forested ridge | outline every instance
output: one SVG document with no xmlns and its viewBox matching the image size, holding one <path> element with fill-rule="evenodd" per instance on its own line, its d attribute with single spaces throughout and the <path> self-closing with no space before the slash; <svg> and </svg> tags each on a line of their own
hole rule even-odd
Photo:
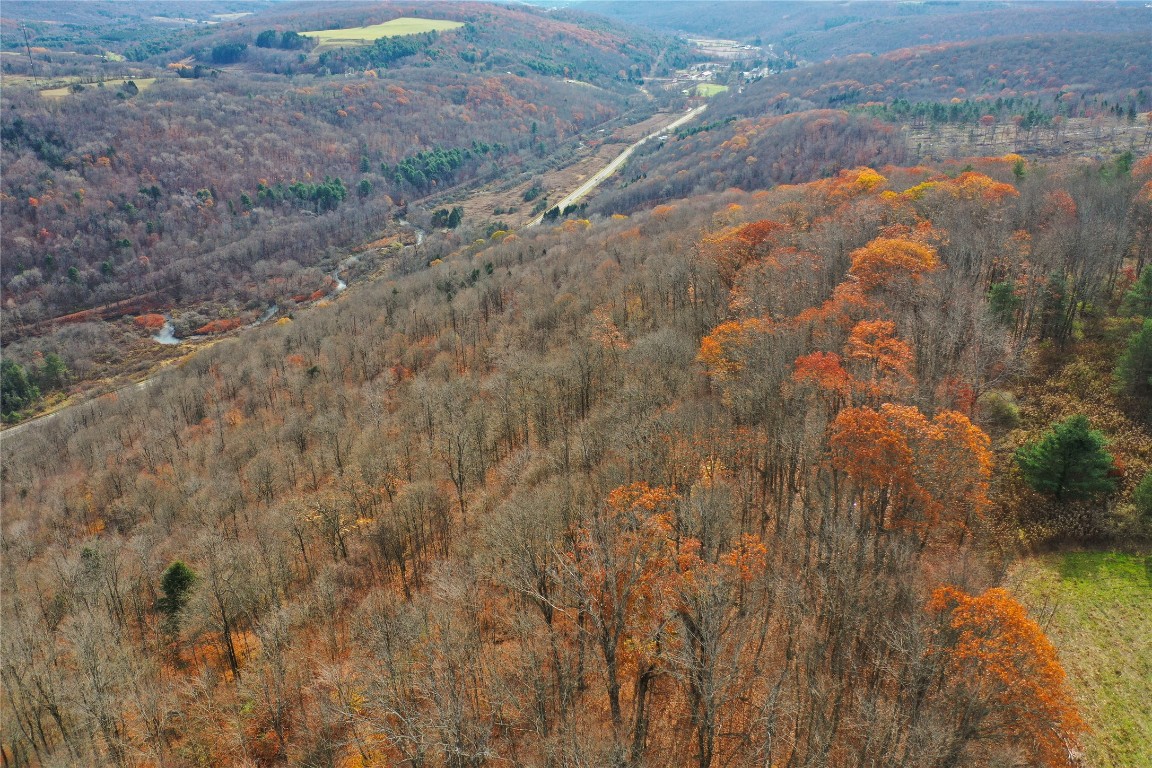
<svg viewBox="0 0 1152 768">
<path fill-rule="evenodd" d="M 974 99 L 983 102 L 1016 98 L 1036 100 L 1045 113 L 1075 117 L 1114 106 L 1145 113 L 1152 104 L 1152 56 L 1144 44 L 1146 26 L 1112 34 L 1065 33 L 1040 36 L 1014 35 L 981 40 L 906 47 L 876 55 L 862 54 L 830 59 L 812 66 L 781 72 L 749 86 L 750 107 L 780 107 L 780 102 L 808 108 L 882 102 L 894 99 L 940 101 Z"/>
<path fill-rule="evenodd" d="M 875 55 L 857 54 L 762 76 L 710 101 L 707 125 L 692 126 L 638 152 L 621 173 L 615 187 L 593 203 L 594 211 L 623 212 L 689 195 L 735 187 L 749 190 L 822 178 L 859 165 L 910 164 L 972 154 L 959 151 L 941 131 L 943 125 L 968 132 L 970 145 L 990 144 L 994 136 L 1010 137 L 1010 150 L 1025 156 L 1058 156 L 1071 151 L 1071 123 L 1096 122 L 1085 151 L 1103 155 L 1103 139 L 1120 125 L 1132 132 L 1122 148 L 1144 151 L 1152 144 L 1152 78 L 1152 58 L 1142 29 L 1108 34 L 1067 33 L 1008 37 L 908 47 Z M 908 140 L 908 129 L 929 127 L 929 134 L 916 144 Z"/>
<path fill-rule="evenodd" d="M 413 273 L 355 288 L 339 303 L 217 345 L 138 391 L 76 407 L 5 442 L 3 498 L 5 758 L 19 765 L 754 765 L 1074 765 L 1084 727 L 1051 643 L 1000 581 L 1022 529 L 1044 538 L 1147 535 L 1137 507 L 1151 462 L 1146 390 L 1098 392 L 1093 377 L 1140 357 L 1152 217 L 1149 163 L 1038 164 L 1014 157 L 973 159 L 969 166 L 855 168 L 814 183 L 685 199 L 644 212 L 492 236 Z M 1024 470 L 1075 425 L 1049 432 L 1055 420 L 1090 404 L 1082 431 L 1106 429 L 1108 457 L 1082 501 L 1061 500 Z M 1087 344 L 1095 351 L 1046 390 L 1016 387 L 1019 374 L 1056 366 Z"/>
<path fill-rule="evenodd" d="M 1126 33 L 1149 24 L 1146 9 L 1138 2 L 1097 3 L 1065 2 L 1054 5 L 1043 2 L 981 3 L 932 2 L 918 3 L 856 2 L 848 6 L 801 2 L 774 2 L 769 13 L 763 12 L 763 5 L 753 0 L 731 0 L 722 5 L 688 0 L 651 6 L 648 2 L 590 1 L 579 4 L 581 8 L 615 18 L 673 32 L 724 38 L 732 37 L 774 47 L 779 53 L 812 63 L 864 53 L 874 55 L 908 47 L 911 43 L 926 45 L 988 39 L 1010 34 L 1040 37 L 1065 33 Z"/>
<path fill-rule="evenodd" d="M 570 13 L 558 16 L 478 3 L 414 6 L 341 5 L 336 13 L 310 5 L 270 11 L 199 31 L 191 43 L 180 33 L 169 36 L 175 46 L 129 64 L 37 46 L 31 57 L 4 55 L 4 71 L 30 80 L 4 90 L 0 134 L 3 206 L 4 341 L 33 340 L 10 350 L 25 365 L 37 354 L 60 354 L 81 380 L 103 369 L 93 358 L 112 343 L 107 329 L 89 326 L 83 336 L 101 339 L 86 344 L 71 327 L 52 335 L 57 317 L 77 321 L 75 313 L 146 297 L 143 310 L 187 309 L 191 318 L 178 327 L 180 337 L 213 320 L 253 320 L 272 304 L 284 306 L 324 288 L 336 254 L 394 231 L 409 202 L 466 182 L 531 173 L 571 151 L 586 133 L 628 113 L 635 119 L 655 109 L 633 86 L 663 52 L 664 66 L 674 66 L 683 44 L 645 31 L 630 38 L 615 24 Z M 459 18 L 466 26 L 449 32 L 382 39 L 414 42 L 411 53 L 388 64 L 334 60 L 372 48 L 330 49 L 324 65 L 309 51 L 255 46 L 266 26 L 279 35 L 325 26 L 378 22 L 410 13 Z M 36 26 L 33 44 L 86 41 L 82 27 Z M 72 83 L 70 92 L 51 99 L 30 86 L 53 77 Z M 127 73 L 130 84 L 103 84 L 110 69 Z M 226 48 L 229 62 L 215 62 L 213 52 Z M 118 9 L 93 6 L 91 13 L 116 13 Z"/>
<path fill-rule="evenodd" d="M 0 21 L 3 307 L 0 413 L 8 423 L 94 385 L 109 392 L 4 431 L 0 467 L 0 760 L 6 766 L 582 767 L 1134 767 L 1151 748 L 1141 632 L 1152 521 L 1152 72 L 1141 4 L 823 3 L 582 3 L 568 9 L 481 3 L 14 3 Z M 515 232 L 502 219 L 510 202 L 548 212 L 560 185 L 586 180 L 620 148 L 632 153 L 606 192 Z M 461 24 L 342 47 L 299 34 L 424 18 Z M 688 41 L 628 24 L 741 39 L 708 62 Z M 657 128 L 713 94 L 701 117 L 669 133 Z M 161 347 L 150 337 L 162 329 L 205 346 Z"/>
</svg>

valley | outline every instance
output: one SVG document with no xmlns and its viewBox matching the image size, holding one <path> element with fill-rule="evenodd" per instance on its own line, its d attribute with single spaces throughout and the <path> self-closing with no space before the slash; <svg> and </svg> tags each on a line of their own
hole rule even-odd
<svg viewBox="0 0 1152 768">
<path fill-rule="evenodd" d="M 1147 618 L 1152 579 L 1152 17 L 1140 3 L 664 3 L 588 0 L 557 6 L 476 2 L 10 1 L 0 9 L 0 405 L 0 761 L 6 766 L 357 768 L 863 766 L 1143 768 L 1150 753 Z"/>
</svg>

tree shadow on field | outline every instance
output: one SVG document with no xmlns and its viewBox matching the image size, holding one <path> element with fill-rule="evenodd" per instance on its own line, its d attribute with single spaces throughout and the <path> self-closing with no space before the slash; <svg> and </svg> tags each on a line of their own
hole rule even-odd
<svg viewBox="0 0 1152 768">
<path fill-rule="evenodd" d="M 1098 582 L 1104 580 L 1113 580 L 1131 582 L 1133 586 L 1152 587 L 1152 556 L 1112 552 L 1080 552 L 1064 554 L 1059 560 L 1057 567 L 1061 579 L 1065 581 Z"/>
<path fill-rule="evenodd" d="M 1064 555 L 1059 559 L 1058 570 L 1062 580 L 1075 580 L 1082 581 L 1099 579 L 1102 564 L 1107 555 L 1100 553 L 1069 553 Z"/>
</svg>

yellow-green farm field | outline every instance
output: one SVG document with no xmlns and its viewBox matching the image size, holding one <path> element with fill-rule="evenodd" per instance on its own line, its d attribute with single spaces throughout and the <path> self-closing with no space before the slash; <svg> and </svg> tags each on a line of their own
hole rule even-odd
<svg viewBox="0 0 1152 768">
<path fill-rule="evenodd" d="M 1080 552 L 1047 555 L 1026 560 L 1014 574 L 1013 587 L 1041 623 L 1058 651 L 1069 685 L 1091 730 L 1083 739 L 1085 765 L 1095 768 L 1152 768 L 1152 557 L 1111 552 Z"/>
<path fill-rule="evenodd" d="M 328 30 L 306 31 L 299 34 L 317 39 L 319 43 L 318 48 L 328 48 L 355 45 L 369 45 L 378 38 L 409 35 L 432 31 L 444 31 L 461 27 L 464 23 L 455 21 L 406 17 L 401 17 L 384 23 L 363 27 Z"/>
<path fill-rule="evenodd" d="M 153 84 L 157 78 L 128 78 L 103 81 L 104 88 L 118 88 L 130 81 L 135 83 L 139 90 L 143 91 Z M 44 90 L 40 91 L 42 96 L 50 98 L 62 98 L 73 94 L 72 85 L 68 86 Z M 84 88 L 95 88 L 99 87 L 99 83 L 85 83 Z"/>
<path fill-rule="evenodd" d="M 729 86 L 709 83 L 702 83 L 697 85 L 695 89 L 696 95 L 707 98 L 711 97 L 729 90 Z"/>
</svg>

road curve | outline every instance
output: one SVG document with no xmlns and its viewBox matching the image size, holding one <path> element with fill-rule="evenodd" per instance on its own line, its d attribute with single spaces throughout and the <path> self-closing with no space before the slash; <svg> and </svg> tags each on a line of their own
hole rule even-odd
<svg viewBox="0 0 1152 768">
<path fill-rule="evenodd" d="M 568 206 L 574 204 L 584 197 L 617 170 L 637 148 L 650 139 L 674 130 L 685 123 L 693 119 L 704 111 L 707 105 L 702 105 L 690 110 L 680 117 L 658 130 L 642 138 L 625 149 L 615 158 L 599 171 L 580 185 L 577 189 L 565 197 L 554 206 L 549 206 L 545 213 L 553 208 L 558 208 L 562 211 Z M 535 226 L 542 223 L 544 212 L 525 224 L 525 228 Z"/>
</svg>

